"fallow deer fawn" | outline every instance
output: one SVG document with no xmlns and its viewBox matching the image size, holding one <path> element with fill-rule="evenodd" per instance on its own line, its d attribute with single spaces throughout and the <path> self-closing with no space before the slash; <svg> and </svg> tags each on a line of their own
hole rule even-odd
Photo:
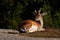
<svg viewBox="0 0 60 40">
<path fill-rule="evenodd" d="M 35 21 L 33 20 L 26 20 L 22 22 L 19 26 L 19 31 L 28 33 L 37 31 L 41 31 L 45 30 L 43 27 L 43 20 L 42 16 L 48 13 L 45 13 L 41 12 L 41 9 L 37 11 L 35 10 L 33 14 L 35 15 Z M 38 21 L 40 22 L 37 22 Z"/>
</svg>

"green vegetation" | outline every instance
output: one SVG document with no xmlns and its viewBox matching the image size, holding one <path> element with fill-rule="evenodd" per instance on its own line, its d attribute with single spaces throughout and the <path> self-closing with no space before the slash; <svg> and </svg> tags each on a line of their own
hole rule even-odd
<svg viewBox="0 0 60 40">
<path fill-rule="evenodd" d="M 47 27 L 60 28 L 60 24 L 59 26 L 60 22 L 60 17 L 59 19 L 60 15 L 60 8 L 59 3 L 60 1 L 58 0 L 0 0 L 0 28 L 13 29 L 18 29 L 18 26 L 21 21 L 27 19 L 33 19 L 34 17 L 32 13 L 35 9 L 38 10 L 39 8 L 43 8 L 45 12 L 46 11 L 48 14 L 44 16 L 44 26 Z M 28 14 L 29 14 L 29 15 L 28 16 Z"/>
</svg>

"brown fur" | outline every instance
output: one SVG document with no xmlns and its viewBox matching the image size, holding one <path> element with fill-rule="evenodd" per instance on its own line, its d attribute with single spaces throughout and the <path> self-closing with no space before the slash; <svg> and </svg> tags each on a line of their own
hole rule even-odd
<svg viewBox="0 0 60 40">
<path fill-rule="evenodd" d="M 20 25 L 21 28 L 27 28 L 28 29 L 32 27 L 32 25 L 38 26 L 40 29 L 41 25 L 41 24 L 35 21 L 31 20 L 27 20 L 23 21 Z"/>
</svg>

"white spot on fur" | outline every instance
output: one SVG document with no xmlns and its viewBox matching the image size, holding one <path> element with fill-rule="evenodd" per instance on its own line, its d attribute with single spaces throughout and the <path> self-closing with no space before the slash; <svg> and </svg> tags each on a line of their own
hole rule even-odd
<svg viewBox="0 0 60 40">
<path fill-rule="evenodd" d="M 25 30 L 22 28 L 19 29 L 24 32 Z"/>
<path fill-rule="evenodd" d="M 29 30 L 29 32 L 33 32 L 37 31 L 38 27 L 34 25 L 32 25 L 32 26 Z"/>
</svg>

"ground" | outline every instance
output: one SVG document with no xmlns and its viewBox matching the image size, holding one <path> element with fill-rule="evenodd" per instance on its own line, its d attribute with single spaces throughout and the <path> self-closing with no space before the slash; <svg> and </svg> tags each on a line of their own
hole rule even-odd
<svg viewBox="0 0 60 40">
<path fill-rule="evenodd" d="M 55 28 L 47 28 L 45 29 L 47 30 L 38 32 L 28 33 L 20 33 L 19 35 L 32 37 L 42 37 L 53 38 L 60 38 L 60 29 L 55 29 L 57 28 L 53 29 Z"/>
</svg>

